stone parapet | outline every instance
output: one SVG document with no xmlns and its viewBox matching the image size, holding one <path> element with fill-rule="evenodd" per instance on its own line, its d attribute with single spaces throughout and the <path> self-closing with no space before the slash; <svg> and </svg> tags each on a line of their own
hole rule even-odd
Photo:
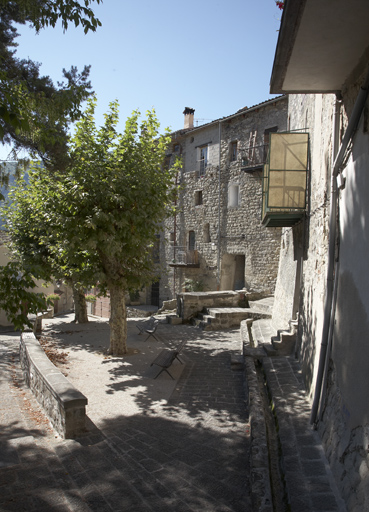
<svg viewBox="0 0 369 512">
<path fill-rule="evenodd" d="M 184 319 L 189 319 L 199 313 L 205 308 L 228 307 L 236 307 L 243 298 L 244 296 L 244 292 L 230 291 L 215 291 L 213 292 L 190 292 L 182 293 L 177 295 L 177 315 Z"/>
<path fill-rule="evenodd" d="M 81 434 L 85 431 L 85 427 L 87 398 L 70 383 L 67 379 L 51 362 L 47 357 L 33 333 L 26 332 L 21 334 L 20 345 L 20 358 L 26 383 L 30 388 L 38 401 L 42 406 L 46 414 L 49 418 L 54 428 L 61 437 L 66 438 L 74 438 Z"/>
</svg>

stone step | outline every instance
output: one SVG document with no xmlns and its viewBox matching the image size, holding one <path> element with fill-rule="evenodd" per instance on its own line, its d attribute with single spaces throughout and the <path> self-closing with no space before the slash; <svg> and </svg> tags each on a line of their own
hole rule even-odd
<svg viewBox="0 0 369 512">
<path fill-rule="evenodd" d="M 254 319 L 263 318 L 271 318 L 271 314 L 265 310 L 253 308 L 254 309 L 248 308 L 239 308 L 235 307 L 233 308 L 205 308 L 206 314 L 210 315 L 216 318 L 224 317 L 238 317 L 242 319 L 251 318 L 256 318 Z"/>
<path fill-rule="evenodd" d="M 249 305 L 251 309 L 254 309 L 263 310 L 271 314 L 272 314 L 273 307 L 274 301 L 274 297 L 266 297 L 266 298 L 258 300 L 253 301 L 249 301 Z"/>
</svg>

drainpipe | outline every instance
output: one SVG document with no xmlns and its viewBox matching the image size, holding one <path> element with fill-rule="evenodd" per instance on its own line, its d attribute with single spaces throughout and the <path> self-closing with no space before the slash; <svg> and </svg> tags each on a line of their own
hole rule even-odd
<svg viewBox="0 0 369 512">
<path fill-rule="evenodd" d="M 218 182 L 218 245 L 217 266 L 217 290 L 220 291 L 220 274 L 221 240 L 221 183 L 221 121 L 219 121 L 218 135 L 219 139 L 219 159 Z"/>
<path fill-rule="evenodd" d="M 176 194 L 175 199 L 175 205 L 174 226 L 174 244 L 173 259 L 176 260 L 176 240 L 177 232 L 176 234 L 177 220 L 177 198 L 178 178 L 178 170 L 176 174 L 175 185 Z M 176 293 L 176 267 L 174 267 L 173 276 L 173 295 L 175 299 Z"/>
<path fill-rule="evenodd" d="M 337 290 L 338 278 L 338 267 L 335 266 L 335 252 L 337 233 L 337 215 L 339 194 L 338 193 L 336 179 L 342 165 L 348 147 L 355 133 L 367 99 L 369 90 L 369 69 L 367 76 L 359 92 L 344 136 L 339 151 L 335 158 L 332 169 L 331 178 L 331 192 L 330 207 L 329 230 L 328 265 L 327 271 L 326 292 L 324 307 L 324 314 L 319 363 L 311 415 L 310 422 L 316 428 L 318 422 L 321 416 L 322 408 L 325 404 L 321 400 L 325 394 L 325 389 L 322 390 L 323 386 L 323 380 L 326 381 L 328 370 L 333 333 L 334 323 L 334 314 Z M 338 114 L 337 101 L 336 104 L 334 124 L 334 138 L 335 144 L 337 147 L 337 136 L 339 128 L 339 118 Z M 318 409 L 321 401 L 320 413 L 318 419 Z"/>
</svg>

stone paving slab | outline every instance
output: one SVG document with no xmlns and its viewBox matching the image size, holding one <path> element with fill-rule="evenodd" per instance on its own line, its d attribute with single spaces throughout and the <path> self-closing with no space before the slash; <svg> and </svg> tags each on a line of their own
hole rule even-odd
<svg viewBox="0 0 369 512">
<path fill-rule="evenodd" d="M 88 432 L 76 440 L 62 440 L 54 432 L 28 389 L 24 388 L 19 364 L 17 336 L 0 337 L 0 363 L 2 372 L 0 382 L 0 400 L 3 464 L 0 468 L 0 511 L 50 512 L 129 511 L 145 512 L 190 511 L 229 512 L 250 510 L 248 413 L 246 408 L 243 372 L 231 370 L 231 355 L 239 352 L 239 332 L 235 331 L 203 333 L 192 326 L 159 325 L 158 332 L 159 342 L 152 341 L 147 347 L 139 348 L 144 343 L 138 335 L 131 339 L 131 347 L 140 351 L 124 359 L 112 358 L 105 359 L 104 350 L 108 344 L 101 322 L 94 321 L 86 326 L 69 324 L 69 318 L 63 318 L 64 325 L 48 325 L 49 335 L 57 338 L 61 350 L 71 353 L 66 370 L 70 378 L 85 386 L 90 404 Z M 183 366 L 179 363 L 175 381 L 164 375 L 154 379 L 146 373 L 154 352 L 163 346 L 173 346 L 187 338 Z"/>
<path fill-rule="evenodd" d="M 311 407 L 306 396 L 300 369 L 296 360 L 291 356 L 285 357 L 263 358 L 262 363 L 274 407 L 274 411 L 278 425 L 278 430 L 282 456 L 281 460 L 288 500 L 292 512 L 342 512 L 346 511 L 345 505 L 340 497 L 326 458 L 317 432 L 313 431 L 309 421 Z"/>
</svg>

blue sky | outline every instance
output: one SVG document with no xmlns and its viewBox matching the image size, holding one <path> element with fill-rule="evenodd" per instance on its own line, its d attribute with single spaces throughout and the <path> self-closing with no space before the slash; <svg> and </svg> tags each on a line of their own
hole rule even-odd
<svg viewBox="0 0 369 512">
<path fill-rule="evenodd" d="M 42 64 L 41 73 L 50 76 L 54 81 L 61 80 L 63 68 L 69 69 L 73 64 L 82 70 L 84 64 L 91 64 L 91 81 L 98 100 L 96 121 L 100 126 L 110 101 L 117 99 L 120 105 L 121 126 L 134 109 L 139 109 L 143 114 L 154 106 L 162 128 L 169 127 L 174 131 L 183 127 L 183 111 L 186 106 L 195 109 L 195 119 L 199 124 L 233 114 L 242 107 L 254 105 L 273 97 L 268 91 L 281 14 L 273 0 L 229 0 L 225 1 L 189 0 L 180 3 L 167 0 L 104 0 L 103 4 L 93 6 L 93 10 L 103 25 L 94 33 L 84 35 L 82 28 L 70 27 L 64 34 L 61 27 L 43 29 L 38 35 L 28 27 L 20 27 L 17 54 L 19 58 L 29 58 Z M 4 158 L 4 148 L 0 148 L 0 158 Z"/>
</svg>

